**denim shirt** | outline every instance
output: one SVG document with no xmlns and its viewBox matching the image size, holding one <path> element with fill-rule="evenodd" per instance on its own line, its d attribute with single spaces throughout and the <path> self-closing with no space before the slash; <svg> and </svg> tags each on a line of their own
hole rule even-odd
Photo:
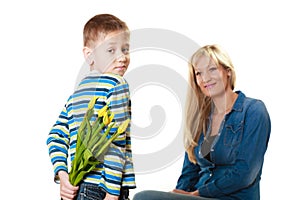
<svg viewBox="0 0 300 200">
<path fill-rule="evenodd" d="M 230 113 L 226 114 L 221 126 L 218 134 L 210 150 L 210 162 L 201 154 L 201 148 L 204 138 L 202 133 L 194 152 L 197 159 L 197 164 L 190 163 L 186 152 L 181 175 L 178 180 L 176 188 L 188 191 L 193 191 L 198 190 L 200 196 L 207 197 L 212 197 L 220 199 L 231 199 L 254 200 L 260 199 L 259 184 L 261 176 L 264 157 L 268 144 L 271 128 L 271 124 L 269 115 L 264 103 L 260 100 L 247 97 L 240 91 L 237 91 L 238 97 L 234 104 Z"/>
</svg>

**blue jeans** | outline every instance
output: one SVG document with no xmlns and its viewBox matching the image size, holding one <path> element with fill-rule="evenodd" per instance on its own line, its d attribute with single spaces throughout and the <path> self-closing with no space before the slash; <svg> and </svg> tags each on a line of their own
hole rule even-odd
<svg viewBox="0 0 300 200">
<path fill-rule="evenodd" d="M 80 186 L 78 194 L 76 200 L 102 200 L 105 198 L 106 194 L 106 192 L 96 185 L 94 184 L 85 183 L 81 183 Z M 121 195 L 119 196 L 119 200 L 127 200 L 129 195 L 129 190 L 125 189 L 121 189 Z"/>
<path fill-rule="evenodd" d="M 166 192 L 150 190 L 146 190 L 137 193 L 134 195 L 133 200 L 217 200 L 217 199 L 201 197 L 199 196 L 193 196 L 189 195 L 181 194 L 170 192 Z"/>
</svg>

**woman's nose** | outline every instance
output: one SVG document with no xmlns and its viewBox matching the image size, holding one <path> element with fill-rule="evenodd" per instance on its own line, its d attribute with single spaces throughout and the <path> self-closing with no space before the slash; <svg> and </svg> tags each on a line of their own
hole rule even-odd
<svg viewBox="0 0 300 200">
<path fill-rule="evenodd" d="M 202 78 L 202 82 L 206 82 L 210 81 L 211 77 L 210 77 L 209 73 L 204 72 L 201 77 Z"/>
</svg>

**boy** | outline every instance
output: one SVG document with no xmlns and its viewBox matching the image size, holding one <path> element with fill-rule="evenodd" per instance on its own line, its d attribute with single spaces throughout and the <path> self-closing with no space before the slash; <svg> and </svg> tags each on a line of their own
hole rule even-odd
<svg viewBox="0 0 300 200">
<path fill-rule="evenodd" d="M 101 14 L 93 17 L 85 24 L 83 32 L 84 38 L 84 44 L 83 53 L 87 63 L 90 65 L 90 73 L 82 80 L 77 89 L 69 98 L 48 136 L 47 143 L 51 160 L 54 167 L 55 181 L 60 183 L 60 192 L 61 198 L 65 200 L 80 199 L 103 199 L 108 200 L 127 199 L 129 194 L 128 189 L 135 189 L 135 177 L 133 169 L 131 150 L 130 127 L 113 142 L 105 156 L 103 164 L 98 165 L 96 169 L 90 172 L 78 186 L 71 185 L 69 181 L 67 157 L 69 152 L 72 162 L 75 154 L 77 134 L 78 128 L 83 118 L 88 106 L 89 101 L 95 96 L 99 97 L 95 105 L 95 111 L 92 120 L 95 120 L 96 112 L 105 105 L 108 104 L 110 109 L 115 115 L 114 119 L 116 123 L 121 123 L 131 118 L 129 86 L 123 76 L 127 69 L 130 62 L 129 49 L 129 39 L 130 35 L 129 30 L 126 24 L 115 16 L 108 14 Z M 115 132 L 114 127 L 110 132 Z"/>
</svg>

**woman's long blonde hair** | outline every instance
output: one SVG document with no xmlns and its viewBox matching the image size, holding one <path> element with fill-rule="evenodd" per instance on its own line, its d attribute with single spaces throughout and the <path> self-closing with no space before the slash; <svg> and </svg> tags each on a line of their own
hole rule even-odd
<svg viewBox="0 0 300 200">
<path fill-rule="evenodd" d="M 195 52 L 190 59 L 189 64 L 189 81 L 190 87 L 188 87 L 186 104 L 185 115 L 184 143 L 190 161 L 196 164 L 196 159 L 194 149 L 198 144 L 199 139 L 201 134 L 206 134 L 208 124 L 208 120 L 211 109 L 213 103 L 210 97 L 205 96 L 202 92 L 200 88 L 197 84 L 194 67 L 198 60 L 202 56 L 208 56 L 218 67 L 222 67 L 227 70 L 231 70 L 231 74 L 230 85 L 232 90 L 234 89 L 236 77 L 233 65 L 227 53 L 218 45 L 209 45 L 202 47 Z"/>
</svg>

